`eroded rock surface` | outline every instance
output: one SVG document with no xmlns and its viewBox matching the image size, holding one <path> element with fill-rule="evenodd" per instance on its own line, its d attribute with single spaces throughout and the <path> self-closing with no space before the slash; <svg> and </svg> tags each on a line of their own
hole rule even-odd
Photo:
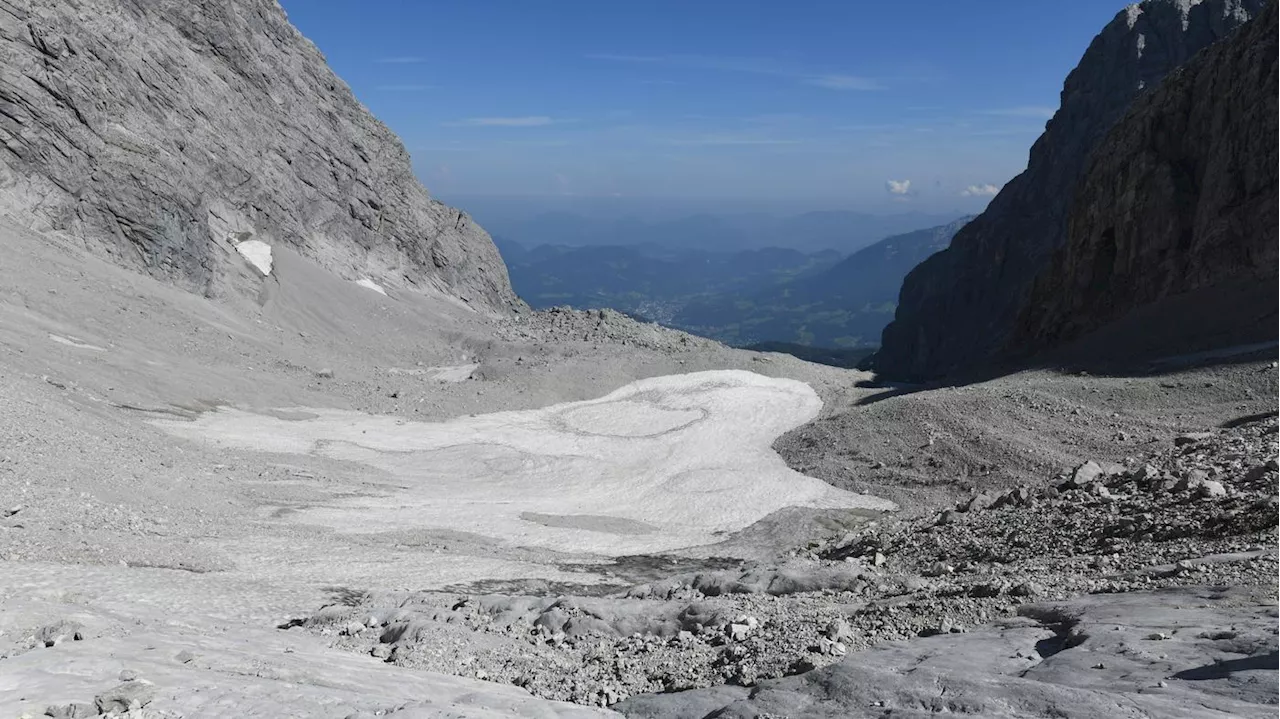
<svg viewBox="0 0 1280 719">
<path fill-rule="evenodd" d="M 228 268 L 244 265 L 232 248 L 246 239 L 290 246 L 347 279 L 375 278 L 382 286 L 440 290 L 492 311 L 518 304 L 492 240 L 465 214 L 432 199 L 414 177 L 406 150 L 397 137 L 362 106 L 313 45 L 294 29 L 275 0 L 137 2 L 126 0 L 0 2 L 0 209 L 35 229 L 60 231 L 125 265 L 205 294 L 215 294 Z"/>
<path fill-rule="evenodd" d="M 1030 151 L 1027 170 L 1009 182 L 983 213 L 957 233 L 949 248 L 921 263 L 905 279 L 894 321 L 884 330 L 882 347 L 875 360 L 879 372 L 904 379 L 924 379 L 975 368 L 991 358 L 1008 340 L 1014 321 L 1037 274 L 1045 267 L 1053 251 L 1065 242 L 1071 199 L 1093 152 L 1137 96 L 1156 87 L 1163 77 L 1202 49 L 1239 27 L 1260 10 L 1262 0 L 1147 0 L 1121 11 L 1097 37 L 1064 83 L 1060 108 Z"/>
<path fill-rule="evenodd" d="M 678 694 L 637 697 L 615 707 L 630 718 L 661 719 L 696 716 L 741 719 L 763 717 L 926 717 L 952 713 L 990 717 L 1122 716 L 1131 717 L 1268 717 L 1275 713 L 1275 611 L 1272 603 L 1247 591 L 1207 587 L 1125 595 L 1121 597 L 1094 596 L 1070 602 L 1022 606 L 1016 615 L 967 634 L 950 634 L 886 645 L 855 654 L 837 664 L 794 677 L 764 683 L 754 688 L 723 687 Z"/>
</svg>

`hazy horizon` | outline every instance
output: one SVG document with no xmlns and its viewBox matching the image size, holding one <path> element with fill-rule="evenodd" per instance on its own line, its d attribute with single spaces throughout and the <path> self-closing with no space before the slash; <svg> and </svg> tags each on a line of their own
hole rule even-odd
<svg viewBox="0 0 1280 719">
<path fill-rule="evenodd" d="M 919 208 L 900 207 L 878 212 L 836 207 L 817 207 L 805 202 L 733 200 L 707 201 L 700 198 L 612 198 L 545 196 L 451 196 L 439 198 L 466 212 L 504 246 L 517 245 L 529 249 L 545 245 L 577 247 L 594 246 L 661 246 L 717 252 L 733 252 L 771 247 L 795 249 L 809 254 L 832 248 L 845 255 L 880 239 L 946 224 L 970 213 L 955 210 L 927 212 Z"/>
<path fill-rule="evenodd" d="M 912 205 L 867 206 L 843 198 L 754 198 L 746 197 L 614 196 L 535 194 L 475 194 L 432 191 L 432 197 L 474 215 L 488 211 L 528 217 L 564 213 L 599 219 L 623 219 L 633 217 L 647 221 L 677 219 L 701 215 L 730 216 L 766 215 L 776 217 L 823 213 L 854 213 L 878 217 L 912 215 L 925 216 L 974 214 L 959 202 L 950 207 L 930 208 Z M 984 198 L 980 205 L 985 206 L 990 198 Z"/>
</svg>

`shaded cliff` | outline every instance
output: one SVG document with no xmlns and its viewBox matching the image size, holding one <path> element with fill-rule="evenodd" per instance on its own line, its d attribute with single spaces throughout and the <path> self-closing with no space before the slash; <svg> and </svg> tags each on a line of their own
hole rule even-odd
<svg viewBox="0 0 1280 719">
<path fill-rule="evenodd" d="M 885 330 L 873 365 L 886 377 L 921 380 L 977 368 L 996 357 L 1006 345 L 1032 282 L 1066 238 L 1069 203 L 1094 149 L 1135 99 L 1203 48 L 1231 32 L 1258 12 L 1262 0 L 1147 0 L 1122 11 L 1096 37 L 1064 84 L 1060 107 L 1030 151 L 1027 170 L 1006 184 L 984 212 L 958 233 L 947 250 L 937 253 L 914 269 L 904 280 L 894 321 Z"/>
<path fill-rule="evenodd" d="M 1207 49 L 1137 101 L 1096 150 L 1070 210 L 1067 241 L 1036 281 L 1005 352 L 1017 356 L 1056 346 L 1141 309 L 1149 326 L 1164 304 L 1174 315 L 1167 324 L 1164 351 L 1213 349 L 1212 344 L 1247 343 L 1276 338 L 1277 212 L 1277 112 L 1277 17 L 1273 3 L 1258 18 L 1227 40 Z M 1208 312 L 1192 313 L 1170 301 L 1189 299 Z M 1197 346 L 1196 339 L 1205 338 L 1211 346 Z"/>
<path fill-rule="evenodd" d="M 230 262 L 240 262 L 233 244 L 249 238 L 288 245 L 347 279 L 371 277 L 388 286 L 440 291 L 492 311 L 516 304 L 504 267 L 488 235 L 465 214 L 433 200 L 414 177 L 404 145 L 357 101 L 346 85 L 331 72 L 320 52 L 291 26 L 276 0 L 0 0 L 0 210 L 35 228 L 62 232 L 130 267 L 205 294 L 217 294 Z"/>
</svg>

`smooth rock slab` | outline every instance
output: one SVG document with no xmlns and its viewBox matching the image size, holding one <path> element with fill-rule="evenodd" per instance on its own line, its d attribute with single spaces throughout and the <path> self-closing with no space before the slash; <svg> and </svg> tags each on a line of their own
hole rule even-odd
<svg viewBox="0 0 1280 719">
<path fill-rule="evenodd" d="M 613 708 L 631 719 L 680 719 L 693 716 L 732 719 L 784 716 L 794 719 L 834 719 L 838 717 L 903 717 L 909 719 L 957 715 L 1022 719 L 1029 717 L 1182 717 L 1186 719 L 1265 718 L 1277 715 L 1275 605 L 1268 592 L 1220 587 L 1191 587 L 1139 593 L 1089 596 L 1063 603 L 1023 606 L 1019 617 L 1002 619 L 964 634 L 942 633 L 926 638 L 884 644 L 849 655 L 839 663 L 786 678 L 763 681 L 751 688 L 721 687 L 632 697 Z M 1151 648 L 1152 630 L 1159 630 L 1166 638 Z"/>
</svg>

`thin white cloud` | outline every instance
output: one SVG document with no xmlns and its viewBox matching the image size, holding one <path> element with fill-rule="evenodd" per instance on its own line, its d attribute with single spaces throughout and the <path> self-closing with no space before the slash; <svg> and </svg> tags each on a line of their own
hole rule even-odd
<svg viewBox="0 0 1280 719">
<path fill-rule="evenodd" d="M 867 91 L 881 89 L 881 85 L 874 80 L 858 76 L 833 74 L 811 77 L 804 80 L 804 84 L 829 89 L 847 91 Z"/>
<path fill-rule="evenodd" d="M 910 191 L 911 182 L 909 179 L 905 180 L 893 180 L 891 179 L 886 181 L 886 189 L 890 194 L 899 195 L 907 195 Z"/>
<path fill-rule="evenodd" d="M 444 124 L 450 126 L 495 127 L 537 127 L 550 125 L 567 121 L 559 120 L 546 116 L 517 116 L 515 117 L 483 117 L 469 118 Z"/>
<path fill-rule="evenodd" d="M 768 113 L 744 117 L 740 118 L 743 123 L 755 125 L 780 125 L 797 123 L 806 121 L 808 118 L 804 115 L 797 113 Z"/>
<path fill-rule="evenodd" d="M 662 140 L 662 144 L 694 146 L 768 146 L 801 144 L 801 140 L 791 139 L 765 138 L 733 135 L 704 135 L 690 138 L 674 138 Z"/>
<path fill-rule="evenodd" d="M 635 63 L 656 64 L 660 63 L 672 56 L 646 56 L 606 53 L 585 54 L 586 59 L 602 60 L 620 62 Z"/>
<path fill-rule="evenodd" d="M 417 64 L 427 62 L 426 58 L 417 56 L 395 56 L 380 58 L 376 61 L 381 64 Z"/>
<path fill-rule="evenodd" d="M 975 137 L 995 137 L 1037 134 L 1044 132 L 1044 126 L 1026 127 L 1017 127 L 995 128 L 971 131 L 964 134 Z"/>
<path fill-rule="evenodd" d="M 988 197 L 995 196 L 1000 191 L 1001 186 L 987 183 L 967 186 L 960 194 L 965 197 Z"/>
<path fill-rule="evenodd" d="M 1055 113 L 1055 108 L 1047 106 L 1018 106 L 1014 107 L 993 109 L 979 111 L 983 114 L 996 116 L 1050 119 Z"/>
<path fill-rule="evenodd" d="M 448 145 L 444 146 L 415 146 L 409 149 L 414 153 L 417 154 L 448 152 L 477 152 L 482 150 L 483 148 L 458 145 Z"/>
<path fill-rule="evenodd" d="M 504 145 L 519 147 L 565 147 L 574 144 L 570 141 L 565 139 L 549 139 L 547 140 L 508 140 L 503 142 Z"/>
<path fill-rule="evenodd" d="M 586 55 L 590 59 L 624 63 L 652 65 L 681 68 L 762 75 L 788 79 L 808 85 L 841 91 L 881 89 L 881 85 L 872 79 L 848 74 L 829 73 L 825 74 L 768 58 L 726 57 L 678 54 L 654 55 L 633 55 L 603 53 Z"/>
<path fill-rule="evenodd" d="M 840 125 L 835 127 L 834 130 L 856 132 L 885 131 L 902 129 L 900 124 L 856 124 L 854 125 Z"/>
<path fill-rule="evenodd" d="M 646 64 L 685 68 L 784 76 L 793 73 L 776 61 L 766 58 L 722 57 L 697 55 L 675 54 L 648 56 L 604 53 L 586 55 L 588 59 L 637 64 Z"/>
</svg>

